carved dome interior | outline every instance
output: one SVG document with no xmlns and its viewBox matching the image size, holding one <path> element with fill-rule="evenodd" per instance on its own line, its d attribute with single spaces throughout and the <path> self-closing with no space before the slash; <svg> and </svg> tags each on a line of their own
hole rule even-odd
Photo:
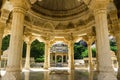
<svg viewBox="0 0 120 80">
<path fill-rule="evenodd" d="M 56 18 L 58 19 L 62 18 L 63 19 L 64 18 L 78 15 L 87 10 L 88 10 L 88 8 L 83 1 L 84 0 L 43 0 L 41 1 L 37 0 L 36 2 L 32 4 L 32 10 L 36 12 L 45 16 L 50 17 L 53 19 L 57 19 Z"/>
</svg>

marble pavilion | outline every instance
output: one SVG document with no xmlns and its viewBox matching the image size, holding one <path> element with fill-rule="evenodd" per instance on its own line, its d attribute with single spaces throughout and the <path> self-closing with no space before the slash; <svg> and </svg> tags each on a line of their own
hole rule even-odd
<svg viewBox="0 0 120 80">
<path fill-rule="evenodd" d="M 11 35 L 10 42 L 8 58 L 6 73 L 2 78 L 2 80 L 19 80 L 19 75 L 21 71 L 22 49 L 23 41 L 25 41 L 27 45 L 27 51 L 25 67 L 27 69 L 31 68 L 30 67 L 30 61 L 29 63 L 30 57 L 30 46 L 32 42 L 36 39 L 40 41 L 45 43 L 45 56 L 44 69 L 48 69 L 50 66 L 50 46 L 56 42 L 61 41 L 67 44 L 68 46 L 68 55 L 69 63 L 68 61 L 69 69 L 70 70 L 74 70 L 74 51 L 73 47 L 75 42 L 80 40 L 82 39 L 86 41 L 88 46 L 89 56 L 89 60 L 90 70 L 92 70 L 92 62 L 91 45 L 94 41 L 96 42 L 97 50 L 97 58 L 98 76 L 98 80 L 116 80 L 120 80 L 120 5 L 119 7 L 120 1 L 118 0 L 0 0 L 0 49 L 2 45 L 2 38 L 6 35 L 10 34 Z M 117 58 L 119 66 L 117 78 L 115 75 L 112 66 L 110 51 L 109 40 L 107 36 L 112 35 L 116 38 L 117 47 L 118 49 L 117 54 Z"/>
</svg>

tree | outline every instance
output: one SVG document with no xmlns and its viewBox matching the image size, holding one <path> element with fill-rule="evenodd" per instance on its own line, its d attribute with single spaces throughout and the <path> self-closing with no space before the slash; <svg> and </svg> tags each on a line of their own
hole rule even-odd
<svg viewBox="0 0 120 80">
<path fill-rule="evenodd" d="M 83 58 L 82 53 L 83 52 L 86 50 L 86 45 L 85 47 L 86 43 L 84 41 L 80 41 L 80 42 L 74 44 L 74 59 L 82 59 Z"/>
<path fill-rule="evenodd" d="M 7 50 L 9 46 L 10 36 L 11 35 L 8 35 L 4 37 L 2 41 L 2 51 L 3 51 Z"/>
<path fill-rule="evenodd" d="M 31 45 L 31 57 L 34 57 L 36 59 L 37 58 L 44 57 L 45 44 L 42 42 L 37 41 L 39 40 L 35 40 Z"/>
</svg>

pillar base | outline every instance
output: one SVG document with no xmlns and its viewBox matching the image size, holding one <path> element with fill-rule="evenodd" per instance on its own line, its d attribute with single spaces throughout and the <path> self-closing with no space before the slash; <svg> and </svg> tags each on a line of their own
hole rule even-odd
<svg viewBox="0 0 120 80">
<path fill-rule="evenodd" d="M 98 80 L 117 80 L 117 79 L 113 72 L 100 72 L 98 75 Z"/>
<path fill-rule="evenodd" d="M 2 78 L 2 80 L 21 80 L 21 76 L 20 72 L 6 72 L 6 73 Z"/>
<path fill-rule="evenodd" d="M 73 67 L 70 67 L 70 70 L 75 70 L 75 67 L 71 66 Z"/>
<path fill-rule="evenodd" d="M 44 69 L 48 70 L 47 66 L 46 68 L 45 66 Z"/>
<path fill-rule="evenodd" d="M 24 67 L 25 70 L 30 70 L 30 67 Z"/>
</svg>

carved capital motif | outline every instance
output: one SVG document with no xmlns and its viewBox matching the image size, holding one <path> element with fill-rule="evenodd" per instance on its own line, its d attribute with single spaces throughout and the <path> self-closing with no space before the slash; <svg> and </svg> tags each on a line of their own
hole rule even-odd
<svg viewBox="0 0 120 80">
<path fill-rule="evenodd" d="M 1 15 L 0 22 L 5 23 L 6 23 L 7 20 L 9 16 L 10 12 L 9 10 L 3 9 L 1 11 Z"/>
<path fill-rule="evenodd" d="M 11 2 L 14 8 L 17 7 L 19 7 L 27 10 L 28 8 L 27 0 L 11 0 Z"/>
<path fill-rule="evenodd" d="M 14 7 L 13 12 L 18 13 L 20 13 L 25 14 L 26 10 L 24 8 L 18 7 Z"/>
<path fill-rule="evenodd" d="M 91 0 L 89 7 L 94 10 L 102 9 L 106 9 L 108 5 L 108 3 L 111 1 L 109 0 Z"/>
<path fill-rule="evenodd" d="M 72 33 L 66 36 L 65 37 L 66 40 L 70 41 L 74 41 L 74 37 Z"/>
<path fill-rule="evenodd" d="M 84 37 L 83 35 L 83 40 L 85 40 L 88 45 L 91 45 L 95 40 L 95 36 L 89 35 L 85 35 Z"/>
<path fill-rule="evenodd" d="M 53 41 L 53 36 L 52 36 L 48 34 L 45 35 L 47 36 L 41 36 L 41 37 L 44 41 L 46 43 L 51 41 L 52 39 Z"/>
<path fill-rule="evenodd" d="M 33 35 L 29 34 L 25 34 L 24 37 L 24 41 L 28 44 L 26 45 L 31 45 L 31 44 L 35 39 L 35 37 Z"/>
</svg>

